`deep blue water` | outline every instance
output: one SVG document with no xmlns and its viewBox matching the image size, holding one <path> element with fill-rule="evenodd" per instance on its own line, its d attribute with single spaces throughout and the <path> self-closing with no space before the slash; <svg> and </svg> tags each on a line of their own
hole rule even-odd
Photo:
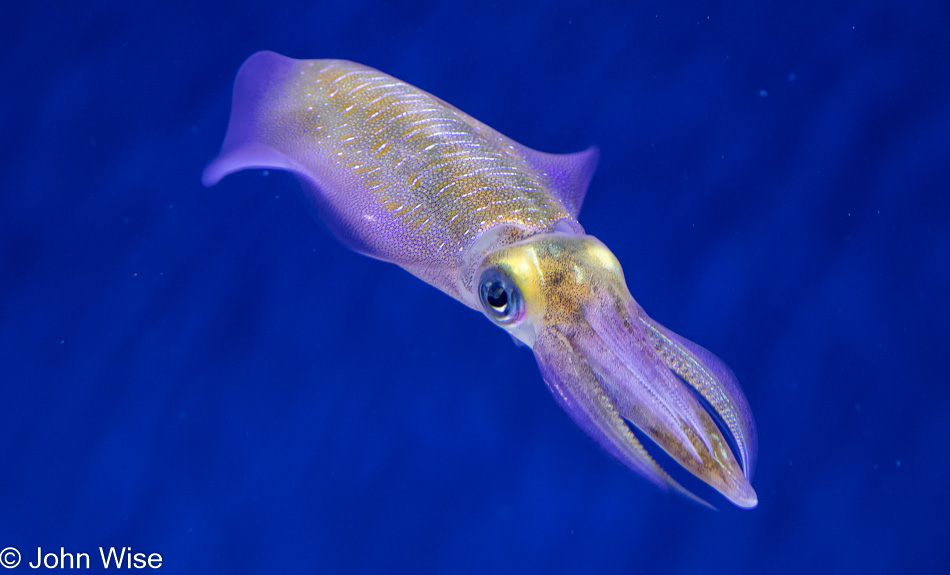
<svg viewBox="0 0 950 575">
<path fill-rule="evenodd" d="M 99 545 L 162 553 L 165 573 L 950 573 L 950 382 L 946 370 L 950 353 L 950 7 L 944 2 L 763 3 L 572 3 L 196 2 L 21 3 L 2 8 L 0 129 L 0 547 L 16 546 L 28 561 L 37 549 L 96 553 Z M 322 230 L 299 200 L 298 183 L 285 173 L 242 172 L 207 190 L 199 182 L 200 171 L 219 149 L 228 119 L 232 81 L 241 61 L 261 48 L 300 58 L 346 58 L 366 63 L 428 90 L 528 146 L 551 152 L 574 152 L 596 142 L 603 153 L 580 222 L 618 255 L 634 296 L 654 318 L 718 354 L 740 376 L 759 430 L 758 509 L 744 512 L 719 499 L 717 513 L 661 492 L 604 454 L 553 402 L 529 353 L 480 316 L 398 269 L 349 252 Z"/>
</svg>

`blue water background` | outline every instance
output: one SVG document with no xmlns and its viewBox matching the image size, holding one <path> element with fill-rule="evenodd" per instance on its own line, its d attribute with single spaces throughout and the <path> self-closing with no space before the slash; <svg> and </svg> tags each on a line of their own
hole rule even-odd
<svg viewBox="0 0 950 575">
<path fill-rule="evenodd" d="M 105 545 L 161 553 L 170 573 L 950 573 L 950 380 L 947 376 L 950 338 L 950 6 L 945 2 L 644 2 L 196 2 L 7 3 L 0 24 L 0 451 L 0 547 L 93 552 Z M 603 152 L 580 221 L 622 261 L 631 292 L 653 317 L 718 354 L 739 376 L 759 429 L 758 510 L 741 512 L 720 498 L 716 513 L 657 490 L 605 454 L 555 405 L 529 353 L 478 315 L 397 268 L 352 254 L 326 234 L 303 206 L 295 179 L 284 173 L 241 172 L 206 190 L 199 173 L 219 149 L 228 119 L 233 78 L 243 59 L 263 48 L 300 58 L 347 58 L 371 65 L 434 93 L 529 147 L 567 153 L 596 143 Z"/>
</svg>

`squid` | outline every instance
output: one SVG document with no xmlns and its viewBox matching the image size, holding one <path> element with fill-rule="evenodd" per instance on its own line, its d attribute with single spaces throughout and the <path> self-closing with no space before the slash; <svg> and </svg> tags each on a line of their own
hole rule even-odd
<svg viewBox="0 0 950 575">
<path fill-rule="evenodd" d="M 483 315 L 533 351 L 545 383 L 572 420 L 615 458 L 658 486 L 703 504 L 707 503 L 671 476 L 644 446 L 643 435 L 680 466 L 740 508 L 755 508 L 758 499 L 750 483 L 756 456 L 756 433 L 749 405 L 730 369 L 709 351 L 676 334 L 649 317 L 629 293 L 619 261 L 604 244 L 584 231 L 577 218 L 598 158 L 597 148 L 561 155 L 542 153 L 521 145 L 433 95 L 369 67 L 345 60 L 296 60 L 268 51 L 253 54 L 241 67 L 235 80 L 230 121 L 220 154 L 206 167 L 201 179 L 207 187 L 242 169 L 281 169 L 295 174 L 317 215 L 340 242 L 358 253 L 397 265 Z"/>
</svg>

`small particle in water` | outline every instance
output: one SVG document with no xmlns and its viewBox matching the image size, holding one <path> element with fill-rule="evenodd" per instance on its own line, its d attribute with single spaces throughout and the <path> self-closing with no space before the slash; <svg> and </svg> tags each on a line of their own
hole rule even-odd
<svg viewBox="0 0 950 575">
<path fill-rule="evenodd" d="M 762 98 L 766 98 L 768 95 L 768 91 L 763 89 L 762 89 L 758 91 L 758 96 Z"/>
</svg>

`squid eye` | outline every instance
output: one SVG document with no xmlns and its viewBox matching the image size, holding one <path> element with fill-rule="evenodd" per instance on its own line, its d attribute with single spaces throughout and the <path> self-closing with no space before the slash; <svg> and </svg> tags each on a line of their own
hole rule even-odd
<svg viewBox="0 0 950 575">
<path fill-rule="evenodd" d="M 479 297 L 484 310 L 492 320 L 501 325 L 508 325 L 520 320 L 523 315 L 524 305 L 520 290 L 512 279 L 497 269 L 488 269 L 482 274 L 479 284 Z"/>
</svg>

